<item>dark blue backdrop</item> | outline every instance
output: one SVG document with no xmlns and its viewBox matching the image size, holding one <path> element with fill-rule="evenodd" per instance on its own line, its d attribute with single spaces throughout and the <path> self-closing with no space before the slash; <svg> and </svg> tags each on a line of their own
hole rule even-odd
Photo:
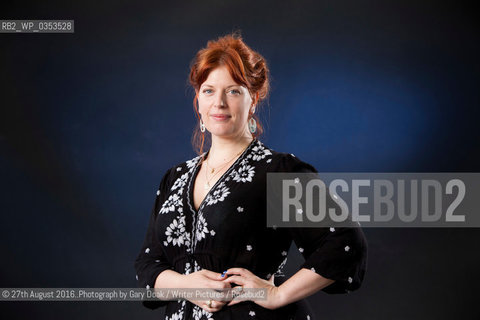
<svg viewBox="0 0 480 320">
<path fill-rule="evenodd" d="M 133 262 L 141 244 L 158 183 L 165 169 L 194 156 L 189 140 L 195 123 L 192 107 L 192 90 L 187 87 L 188 65 L 196 51 L 210 40 L 240 27 L 245 41 L 267 59 L 273 76 L 270 102 L 261 110 L 267 132 L 262 141 L 277 151 L 291 152 L 322 171 L 423 172 L 479 172 L 479 30 L 472 8 L 457 1 L 231 1 L 158 2 L 101 1 L 72 3 L 59 2 L 0 4 L 0 19 L 75 19 L 75 34 L 0 34 L 0 173 L 1 247 L 0 287 L 136 287 Z M 370 247 L 369 266 L 363 288 L 348 295 L 330 296 L 320 292 L 308 299 L 318 319 L 472 319 L 480 316 L 475 304 L 480 281 L 477 272 L 480 266 L 477 244 L 480 232 L 475 229 L 365 229 Z M 15 318 L 68 318 L 158 319 L 162 312 L 144 309 L 139 302 L 116 302 L 0 303 L 0 315 Z M 298 254 L 289 261 L 289 274 L 295 272 L 300 260 Z"/>
</svg>

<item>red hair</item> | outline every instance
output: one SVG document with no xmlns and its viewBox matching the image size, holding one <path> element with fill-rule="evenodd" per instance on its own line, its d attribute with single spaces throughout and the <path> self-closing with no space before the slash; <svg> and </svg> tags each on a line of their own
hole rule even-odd
<svg viewBox="0 0 480 320">
<path fill-rule="evenodd" d="M 214 69 L 221 66 L 226 66 L 233 80 L 247 88 L 254 101 L 258 93 L 255 110 L 258 110 L 259 103 L 267 98 L 269 91 L 269 71 L 265 59 L 258 53 L 253 50 L 243 42 L 240 31 L 237 31 L 214 40 L 208 41 L 207 47 L 199 50 L 190 65 L 189 82 L 196 92 L 193 102 L 194 110 L 198 120 L 197 125 L 194 130 L 192 138 L 192 144 L 198 155 L 202 154 L 205 143 L 205 133 L 201 132 L 199 127 L 200 117 L 198 110 L 198 92 L 201 85 L 208 77 L 209 73 Z M 257 124 L 257 129 L 253 136 L 258 138 L 263 132 L 263 128 L 256 114 L 251 115 L 255 120 Z"/>
</svg>

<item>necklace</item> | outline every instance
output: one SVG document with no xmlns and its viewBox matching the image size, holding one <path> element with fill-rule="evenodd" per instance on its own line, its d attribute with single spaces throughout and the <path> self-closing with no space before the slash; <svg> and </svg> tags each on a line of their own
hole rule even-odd
<svg viewBox="0 0 480 320">
<path fill-rule="evenodd" d="M 242 153 L 245 149 L 244 149 L 239 152 L 232 158 L 224 164 L 222 165 L 218 168 L 211 168 L 211 172 L 213 175 L 214 171 L 216 173 L 208 179 L 208 178 L 207 174 L 209 170 L 208 159 L 206 160 L 205 161 L 207 168 L 205 171 L 205 177 L 206 181 L 204 185 L 205 190 L 209 190 L 211 187 L 210 182 L 225 166 Z M 215 171 L 217 169 L 218 169 L 216 172 Z"/>
</svg>

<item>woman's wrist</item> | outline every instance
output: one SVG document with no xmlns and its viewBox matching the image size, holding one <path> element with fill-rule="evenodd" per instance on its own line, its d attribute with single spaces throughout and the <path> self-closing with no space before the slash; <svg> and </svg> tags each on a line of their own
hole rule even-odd
<svg viewBox="0 0 480 320">
<path fill-rule="evenodd" d="M 277 297 L 278 295 L 278 301 L 281 306 L 284 306 L 295 302 L 305 298 L 320 290 L 334 282 L 335 281 L 330 279 L 322 277 L 318 274 L 306 269 L 307 268 L 302 268 L 295 274 L 286 281 L 281 284 L 278 288 Z"/>
<path fill-rule="evenodd" d="M 286 298 L 284 290 L 286 288 L 282 287 L 283 283 L 282 285 L 274 287 L 274 296 L 276 307 L 277 308 L 283 307 L 284 306 L 288 304 L 288 302 Z"/>
<path fill-rule="evenodd" d="M 188 282 L 187 277 L 188 275 L 181 274 L 173 270 L 165 270 L 159 274 L 156 279 L 154 288 L 187 288 L 188 286 Z"/>
</svg>

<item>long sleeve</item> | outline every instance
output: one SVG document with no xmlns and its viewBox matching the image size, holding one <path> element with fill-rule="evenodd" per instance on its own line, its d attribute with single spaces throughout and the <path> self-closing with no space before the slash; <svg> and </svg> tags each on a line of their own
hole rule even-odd
<svg viewBox="0 0 480 320">
<path fill-rule="evenodd" d="M 294 227 L 288 228 L 290 236 L 305 259 L 301 267 L 315 272 L 326 278 L 336 280 L 332 284 L 322 289 L 324 292 L 332 294 L 337 293 L 347 293 L 360 287 L 365 275 L 367 263 L 367 243 L 362 230 L 356 223 L 351 223 L 352 227 L 329 227 L 324 224 L 320 227 Z M 287 155 L 284 161 L 284 167 L 282 171 L 313 173 L 318 172 L 313 166 L 300 160 L 292 155 Z M 335 203 L 330 197 L 327 189 L 327 206 L 335 205 Z"/>
<path fill-rule="evenodd" d="M 145 238 L 143 244 L 134 264 L 136 271 L 136 275 L 138 282 L 138 286 L 141 288 L 154 288 L 156 277 L 162 272 L 167 269 L 173 269 L 170 263 L 166 258 L 158 239 L 155 229 L 156 221 L 161 204 L 163 203 L 168 192 L 168 187 L 170 184 L 170 180 L 171 168 L 164 175 L 160 183 L 152 210 L 150 216 Z M 144 306 L 151 309 L 156 309 L 167 304 L 168 301 L 143 301 Z"/>
<path fill-rule="evenodd" d="M 347 293 L 360 287 L 363 280 L 366 269 L 367 247 L 364 235 L 361 229 L 356 227 L 346 227 L 342 228 L 290 228 L 292 238 L 305 259 L 305 261 L 300 267 L 311 270 L 326 278 L 336 281 L 322 290 L 327 293 Z"/>
</svg>

